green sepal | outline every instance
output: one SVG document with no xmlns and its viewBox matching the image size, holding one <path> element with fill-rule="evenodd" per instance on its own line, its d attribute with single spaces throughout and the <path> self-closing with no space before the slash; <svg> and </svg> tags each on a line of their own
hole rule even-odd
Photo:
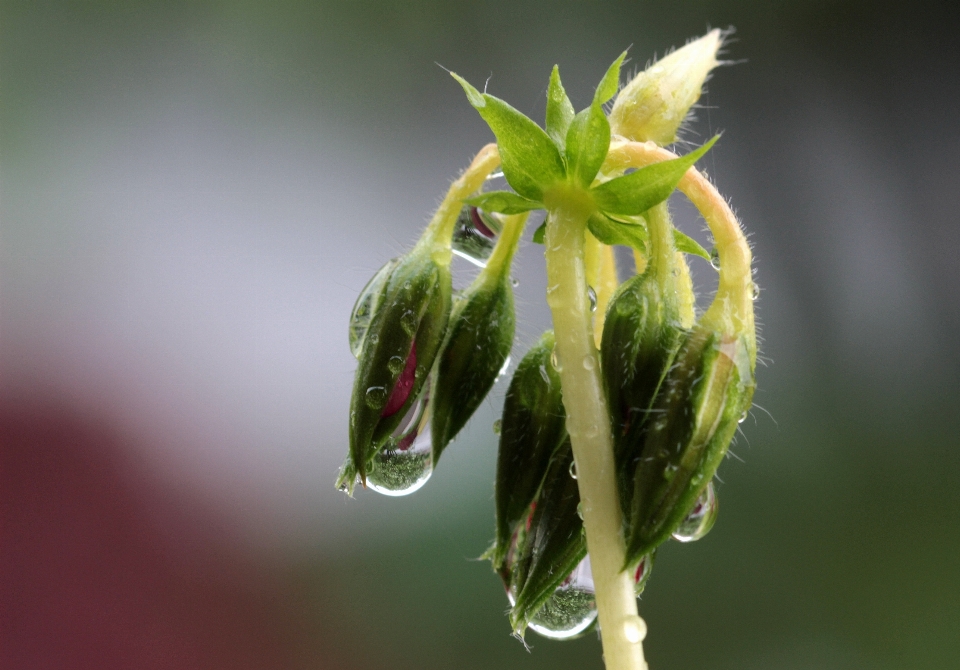
<svg viewBox="0 0 960 670">
<path fill-rule="evenodd" d="M 610 413 L 617 476 L 621 503 L 626 514 L 631 510 L 635 464 L 643 448 L 644 427 L 650 418 L 649 408 L 683 333 L 680 323 L 677 296 L 664 294 L 653 272 L 649 271 L 633 277 L 618 288 L 608 305 L 601 344 L 601 370 Z"/>
<path fill-rule="evenodd" d="M 580 500 L 577 482 L 571 475 L 573 460 L 572 448 L 568 438 L 551 460 L 518 561 L 512 574 L 512 587 L 516 599 L 510 614 L 511 624 L 516 633 L 522 635 L 531 619 L 588 553 L 583 530 L 583 523 L 577 511 Z"/>
<path fill-rule="evenodd" d="M 496 520 L 496 542 L 491 558 L 495 568 L 500 568 L 508 552 L 513 534 L 527 515 L 530 505 L 536 498 L 552 457 L 566 437 L 565 414 L 562 399 L 560 376 L 550 362 L 554 344 L 553 331 L 546 331 L 521 360 L 507 390 L 501 421 L 495 492 Z"/>
<path fill-rule="evenodd" d="M 566 172 L 562 157 L 557 147 L 544 130 L 526 116 L 502 100 L 478 90 L 457 74 L 451 73 L 464 89 L 471 104 L 477 110 L 496 136 L 502 167 L 506 180 L 517 193 L 532 200 L 542 201 L 544 189 L 563 180 Z"/>
<path fill-rule="evenodd" d="M 528 199 L 509 191 L 490 191 L 465 199 L 465 203 L 479 208 L 487 212 L 495 212 L 505 214 L 518 214 L 544 208 L 543 204 L 537 201 Z"/>
<path fill-rule="evenodd" d="M 575 183 L 587 188 L 591 185 L 605 159 L 609 149 L 610 135 L 609 122 L 601 106 L 614 95 L 618 88 L 620 67 L 626 55 L 625 51 L 610 67 L 596 90 L 594 98 L 590 106 L 576 115 L 570 125 L 566 138 L 566 151 L 567 173 Z"/>
<path fill-rule="evenodd" d="M 417 247 L 401 259 L 385 282 L 379 308 L 373 316 L 366 334 L 355 374 L 350 413 L 349 432 L 350 457 L 360 480 L 365 483 L 368 462 L 386 442 L 420 392 L 429 374 L 442 342 L 451 308 L 451 277 L 449 267 L 436 263 L 426 247 Z M 398 381 L 404 373 L 412 353 L 415 357 L 413 379 L 403 403 L 384 417 Z M 352 493 L 353 481 L 346 486 Z"/>
<path fill-rule="evenodd" d="M 547 103 L 545 121 L 546 132 L 560 151 L 564 152 L 567 133 L 575 114 L 575 110 L 562 85 L 560 78 L 558 66 L 556 64 L 552 71 L 547 92 Z"/>
<path fill-rule="evenodd" d="M 532 239 L 533 242 L 541 245 L 545 243 L 546 223 L 547 222 L 543 222 L 534 232 Z"/>
<path fill-rule="evenodd" d="M 587 224 L 589 231 L 601 242 L 608 245 L 621 245 L 630 247 L 646 253 L 649 236 L 645 226 L 638 224 L 633 224 L 614 220 L 600 212 L 596 212 L 589 217 Z"/>
<path fill-rule="evenodd" d="M 716 136 L 701 147 L 681 157 L 649 165 L 630 173 L 603 183 L 590 190 L 597 205 L 602 211 L 622 215 L 635 215 L 640 214 L 668 198 L 688 169 L 713 146 L 719 136 Z"/>
<path fill-rule="evenodd" d="M 724 335 L 698 326 L 685 337 L 651 407 L 651 413 L 640 458 L 636 461 L 632 507 L 627 526 L 627 565 L 631 564 L 669 538 L 690 512 L 701 494 L 711 480 L 728 448 L 742 414 L 750 406 L 755 385 L 754 372 L 745 337 Z"/>
<path fill-rule="evenodd" d="M 509 278 L 509 264 L 505 264 L 502 272 L 490 277 L 482 273 L 475 282 L 468 287 L 457 301 L 450 318 L 446 338 L 436 364 L 436 378 L 431 391 L 433 465 L 435 466 L 443 450 L 464 426 L 482 402 L 493 385 L 512 348 L 515 325 L 513 289 Z"/>
<path fill-rule="evenodd" d="M 708 261 L 711 261 L 710 253 L 703 248 L 696 240 L 674 228 L 673 232 L 674 238 L 674 243 L 677 250 L 681 252 L 698 256 Z"/>
</svg>

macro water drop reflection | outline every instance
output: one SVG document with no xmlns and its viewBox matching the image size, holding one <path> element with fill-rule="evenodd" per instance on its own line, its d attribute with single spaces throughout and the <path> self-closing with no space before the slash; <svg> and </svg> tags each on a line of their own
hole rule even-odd
<svg viewBox="0 0 960 670">
<path fill-rule="evenodd" d="M 588 286 L 588 297 L 590 305 L 590 311 L 595 312 L 597 308 L 597 297 L 596 292 L 593 287 Z"/>
<path fill-rule="evenodd" d="M 587 556 L 561 584 L 536 614 L 530 620 L 529 627 L 542 636 L 553 639 L 567 639 L 572 638 L 586 631 L 594 622 L 597 616 L 596 597 L 589 556 Z"/>
<path fill-rule="evenodd" d="M 359 359 L 370 323 L 379 305 L 384 286 L 392 271 L 398 263 L 400 259 L 392 259 L 385 264 L 368 282 L 361 291 L 352 311 L 349 326 L 349 343 L 352 354 Z"/>
<path fill-rule="evenodd" d="M 457 255 L 480 267 L 484 267 L 495 245 L 497 236 L 501 227 L 498 219 L 492 215 L 483 212 L 476 207 L 465 206 L 461 211 L 454 228 L 452 240 L 452 251 Z"/>
<path fill-rule="evenodd" d="M 426 390 L 410 408 L 384 448 L 374 456 L 368 469 L 367 482 L 369 488 L 379 493 L 390 496 L 402 496 L 410 494 L 421 488 L 429 479 L 432 474 L 432 444 L 430 426 L 429 398 Z"/>
<path fill-rule="evenodd" d="M 715 523 L 718 513 L 718 501 L 712 480 L 697 500 L 690 513 L 673 533 L 673 538 L 681 542 L 692 542 L 700 539 L 708 533 Z"/>
</svg>

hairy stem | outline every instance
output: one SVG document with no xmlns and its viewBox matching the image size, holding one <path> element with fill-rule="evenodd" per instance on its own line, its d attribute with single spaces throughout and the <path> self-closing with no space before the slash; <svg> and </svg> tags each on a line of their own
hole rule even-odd
<svg viewBox="0 0 960 670">
<path fill-rule="evenodd" d="M 585 272 L 584 255 L 586 222 L 593 205 L 569 189 L 545 195 L 549 218 L 546 230 L 547 298 L 552 313 L 567 422 L 576 464 L 578 484 L 595 588 L 605 661 L 608 670 L 645 670 L 642 643 L 646 630 L 645 624 L 638 616 L 632 574 L 623 570 L 625 559 L 621 512 L 616 483 L 612 440 L 597 351 L 595 346 Z"/>
</svg>

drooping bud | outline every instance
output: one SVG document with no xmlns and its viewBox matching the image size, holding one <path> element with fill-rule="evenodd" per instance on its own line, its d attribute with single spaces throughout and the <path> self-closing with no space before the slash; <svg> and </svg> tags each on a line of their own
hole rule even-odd
<svg viewBox="0 0 960 670">
<path fill-rule="evenodd" d="M 530 507 L 539 492 L 552 457 L 566 438 L 565 413 L 562 401 L 560 376 L 550 361 L 554 346 L 553 331 L 547 331 L 521 361 L 512 379 L 506 394 L 501 422 L 495 498 L 496 504 L 496 543 L 492 555 L 494 567 L 498 569 L 506 558 L 518 526 L 526 519 Z"/>
<path fill-rule="evenodd" d="M 446 328 L 451 302 L 451 280 L 449 268 L 436 262 L 427 248 L 418 246 L 399 260 L 382 282 L 378 300 L 361 343 L 358 367 L 355 376 L 350 415 L 350 459 L 360 481 L 365 484 L 369 462 L 390 438 L 418 397 L 436 358 Z M 346 487 L 352 491 L 353 481 Z"/>
<path fill-rule="evenodd" d="M 699 99 L 703 85 L 710 71 L 719 64 L 716 56 L 723 42 L 721 30 L 715 29 L 704 36 L 669 54 L 639 73 L 619 92 L 609 116 L 612 133 L 636 141 L 652 141 L 662 146 L 676 142 L 678 131 L 693 104 Z"/>
<path fill-rule="evenodd" d="M 754 367 L 745 336 L 727 335 L 699 326 L 686 336 L 654 400 L 641 455 L 636 464 L 632 505 L 627 534 L 627 565 L 633 563 L 670 537 L 690 515 L 707 489 L 730 443 L 742 414 L 750 406 L 754 389 Z"/>
<path fill-rule="evenodd" d="M 452 312 L 446 337 L 437 361 L 432 404 L 433 459 L 435 464 L 443 450 L 473 415 L 508 362 L 513 342 L 515 323 L 513 289 L 510 277 L 511 263 L 527 214 L 508 216 L 495 248 L 486 265 L 474 281 L 457 300 Z"/>
<path fill-rule="evenodd" d="M 611 418 L 621 502 L 626 513 L 631 509 L 635 463 L 643 449 L 645 425 L 651 419 L 650 406 L 682 334 L 676 297 L 664 293 L 654 273 L 648 272 L 632 278 L 622 285 L 612 299 L 608 310 L 601 343 L 601 365 Z"/>
</svg>

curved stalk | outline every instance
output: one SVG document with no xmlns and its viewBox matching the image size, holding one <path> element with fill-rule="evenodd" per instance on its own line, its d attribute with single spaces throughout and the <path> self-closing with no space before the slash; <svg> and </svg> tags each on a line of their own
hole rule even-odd
<svg viewBox="0 0 960 670">
<path fill-rule="evenodd" d="M 605 661 L 608 670 L 646 670 L 642 646 L 647 627 L 637 614 L 633 575 L 624 571 L 625 547 L 622 535 L 622 519 L 616 484 L 612 440 L 597 351 L 595 346 L 584 264 L 586 221 L 594 206 L 572 190 L 545 194 L 549 219 L 546 230 L 547 298 L 552 313 L 567 422 L 576 464 L 578 484 L 595 588 Z"/>
<path fill-rule="evenodd" d="M 708 180 L 694 168 L 690 168 L 677 186 L 700 211 L 712 233 L 719 256 L 720 264 L 718 288 L 712 304 L 700 318 L 700 322 L 710 328 L 730 333 L 742 333 L 746 335 L 751 356 L 756 357 L 756 345 L 753 304 L 754 286 L 751 267 L 752 253 L 736 217 L 725 200 Z M 676 158 L 676 155 L 649 142 L 614 141 L 611 146 L 603 169 L 608 171 L 642 167 L 653 163 Z"/>
</svg>

